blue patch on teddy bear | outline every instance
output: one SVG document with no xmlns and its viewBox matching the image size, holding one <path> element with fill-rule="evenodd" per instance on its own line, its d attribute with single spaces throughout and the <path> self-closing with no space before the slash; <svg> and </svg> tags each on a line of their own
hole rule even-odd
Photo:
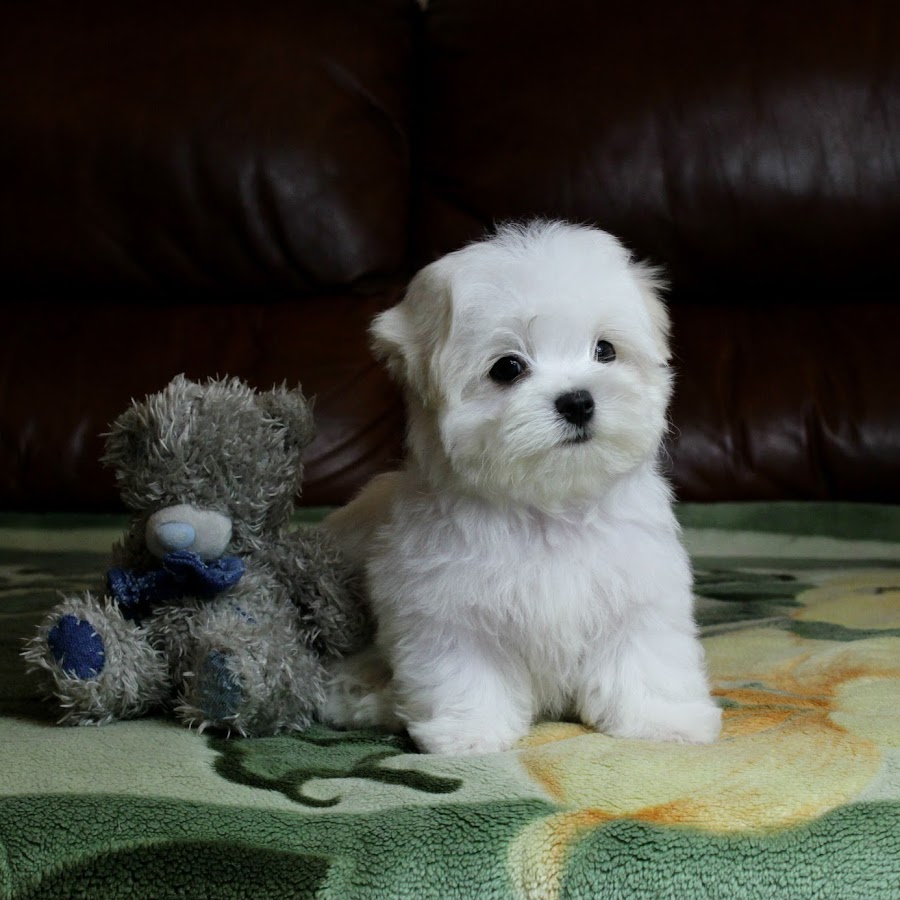
<svg viewBox="0 0 900 900">
<path fill-rule="evenodd" d="M 204 714 L 209 718 L 222 721 L 235 716 L 243 699 L 243 693 L 239 679 L 230 669 L 227 655 L 219 651 L 213 651 L 203 662 L 200 673 L 201 682 L 200 687 L 201 704 Z"/>
<path fill-rule="evenodd" d="M 105 653 L 103 641 L 90 623 L 73 615 L 64 615 L 49 632 L 47 641 L 53 655 L 65 672 L 81 679 L 89 679 L 101 674 L 105 664 Z"/>
</svg>

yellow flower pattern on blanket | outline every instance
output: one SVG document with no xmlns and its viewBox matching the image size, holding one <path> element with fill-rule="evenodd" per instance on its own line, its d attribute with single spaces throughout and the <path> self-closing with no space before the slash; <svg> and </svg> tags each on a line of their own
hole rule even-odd
<svg viewBox="0 0 900 900">
<path fill-rule="evenodd" d="M 765 831 L 801 824 L 856 799 L 880 779 L 896 777 L 900 762 L 900 641 L 900 577 L 896 571 L 870 572 L 833 579 L 798 595 L 798 606 L 781 620 L 747 624 L 704 639 L 711 676 L 725 713 L 721 741 L 711 746 L 674 745 L 612 739 L 573 724 L 549 724 L 536 728 L 519 750 L 523 767 L 566 811 L 531 824 L 514 845 L 510 862 L 520 887 L 527 894 L 529 860 L 540 860 L 545 878 L 548 866 L 561 873 L 569 846 L 588 830 L 620 817 L 653 824 L 690 826 L 713 833 Z"/>
</svg>

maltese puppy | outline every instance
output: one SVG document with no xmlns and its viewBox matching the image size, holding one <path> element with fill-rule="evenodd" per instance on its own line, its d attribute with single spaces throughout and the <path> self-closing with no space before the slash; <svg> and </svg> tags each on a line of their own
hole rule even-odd
<svg viewBox="0 0 900 900">
<path fill-rule="evenodd" d="M 376 649 L 343 663 L 334 680 L 329 718 L 340 725 L 391 724 L 398 719 L 422 750 L 436 754 L 505 751 L 525 735 L 536 718 L 570 715 L 611 736 L 707 744 L 719 735 L 721 715 L 710 694 L 692 609 L 692 575 L 673 512 L 670 489 L 657 467 L 671 390 L 667 317 L 654 270 L 635 262 L 617 239 L 595 228 L 543 221 L 502 227 L 495 235 L 449 254 L 418 272 L 401 303 L 377 316 L 371 330 L 374 350 L 403 388 L 408 412 L 407 456 L 401 472 L 376 477 L 357 498 L 325 520 L 348 554 L 365 568 L 378 628 Z"/>
</svg>

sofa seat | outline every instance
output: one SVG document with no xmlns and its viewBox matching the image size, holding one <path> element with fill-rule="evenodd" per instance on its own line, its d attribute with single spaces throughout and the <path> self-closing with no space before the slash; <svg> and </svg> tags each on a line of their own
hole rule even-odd
<svg viewBox="0 0 900 900">
<path fill-rule="evenodd" d="M 113 897 L 320 898 L 395 898 L 480 900 L 484 898 L 731 898 L 770 900 L 807 897 L 891 900 L 900 881 L 900 616 L 900 509 L 886 506 L 827 503 L 684 504 L 678 509 L 695 567 L 698 612 L 715 694 L 724 712 L 724 734 L 713 746 L 690 746 L 608 738 L 571 721 L 539 722 L 514 750 L 479 757 L 419 755 L 405 736 L 315 728 L 298 734 L 242 740 L 188 730 L 163 714 L 96 728 L 59 727 L 22 672 L 19 648 L 59 590 L 75 590 L 93 583 L 123 522 L 116 516 L 2 516 L 0 546 L 5 586 L 0 605 L 0 717 L 0 896 L 7 898 Z"/>
</svg>

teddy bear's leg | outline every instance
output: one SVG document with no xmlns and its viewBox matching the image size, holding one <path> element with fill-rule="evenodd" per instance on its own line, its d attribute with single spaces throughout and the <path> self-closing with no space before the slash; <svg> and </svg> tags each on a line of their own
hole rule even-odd
<svg viewBox="0 0 900 900">
<path fill-rule="evenodd" d="M 194 623 L 195 653 L 193 666 L 185 672 L 177 715 L 189 725 L 204 729 L 209 727 L 245 735 L 262 735 L 306 727 L 322 705 L 324 672 L 315 654 L 302 641 L 296 629 L 296 615 L 291 604 L 241 603 L 234 602 L 209 608 L 207 615 L 199 614 Z"/>
<path fill-rule="evenodd" d="M 58 704 L 63 713 L 60 722 L 67 724 L 105 724 L 115 719 L 130 718 L 144 714 L 167 697 L 170 689 L 165 660 L 148 642 L 145 630 L 133 621 L 126 620 L 115 601 L 87 593 L 68 596 L 55 607 L 29 641 L 23 654 L 31 669 L 40 673 L 43 691 Z"/>
</svg>

